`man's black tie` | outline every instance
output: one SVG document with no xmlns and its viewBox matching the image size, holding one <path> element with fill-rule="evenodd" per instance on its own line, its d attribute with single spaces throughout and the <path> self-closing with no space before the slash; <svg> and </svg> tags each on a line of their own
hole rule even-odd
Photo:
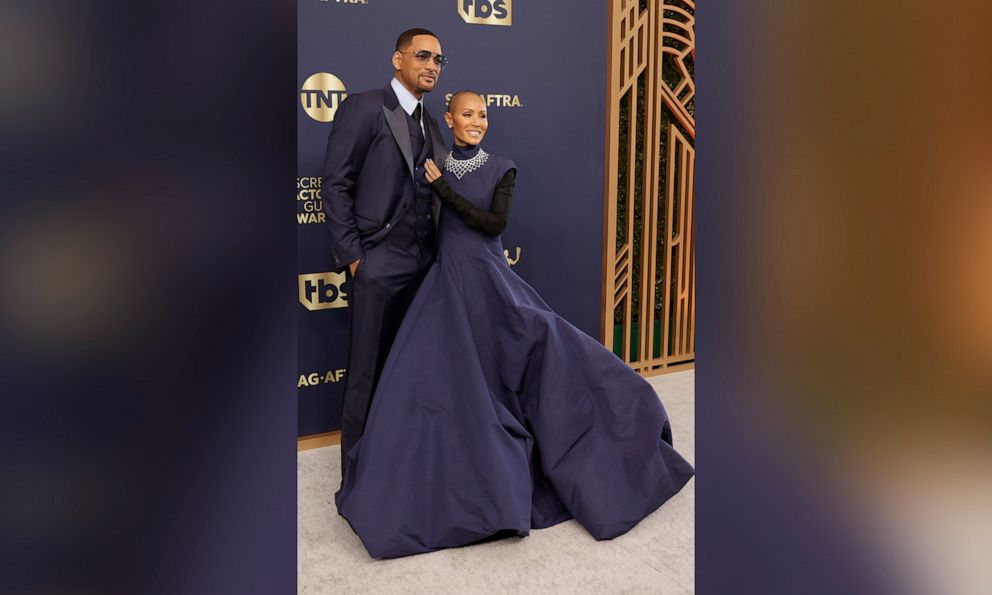
<svg viewBox="0 0 992 595">
<path fill-rule="evenodd" d="M 417 123 L 416 129 L 420 138 L 423 138 L 423 131 L 421 127 L 422 105 L 419 101 L 413 112 L 412 117 Z"/>
</svg>

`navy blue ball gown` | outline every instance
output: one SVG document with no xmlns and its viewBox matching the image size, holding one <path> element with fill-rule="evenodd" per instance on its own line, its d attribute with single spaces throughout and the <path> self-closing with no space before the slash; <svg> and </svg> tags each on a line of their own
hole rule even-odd
<svg viewBox="0 0 992 595">
<path fill-rule="evenodd" d="M 388 356 L 373 398 L 364 431 L 345 459 L 341 488 L 335 495 L 338 511 L 350 524 L 373 558 L 390 558 L 460 546 L 504 535 L 527 536 L 532 528 L 544 528 L 574 518 L 597 539 L 610 539 L 626 532 L 680 490 L 693 475 L 693 468 L 673 447 L 669 419 L 652 386 L 605 347 L 554 313 L 533 289 L 512 271 L 504 256 L 501 240 L 467 225 L 447 203 L 441 210 L 437 257 L 409 307 Z M 507 159 L 492 154 L 481 167 L 458 178 L 446 171 L 443 177 L 456 192 L 477 207 L 488 211 L 496 183 L 515 165 Z"/>
</svg>

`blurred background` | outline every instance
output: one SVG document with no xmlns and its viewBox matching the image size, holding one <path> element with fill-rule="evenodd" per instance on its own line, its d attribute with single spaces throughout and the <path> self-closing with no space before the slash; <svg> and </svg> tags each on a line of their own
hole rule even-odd
<svg viewBox="0 0 992 595">
<path fill-rule="evenodd" d="M 3 368 L 0 465 L 0 593 L 290 593 L 295 583 L 295 395 L 291 387 L 295 374 L 295 296 L 281 287 L 295 287 L 295 231 L 289 194 L 295 167 L 295 16 L 293 3 L 231 4 L 193 2 L 68 4 L 42 1 L 6 3 L 0 10 L 0 119 L 4 215 L 0 220 L 0 361 Z"/>
<path fill-rule="evenodd" d="M 802 584 L 822 592 L 977 593 L 992 590 L 992 573 L 987 563 L 992 537 L 992 171 L 992 44 L 985 32 L 992 10 L 981 2 L 880 2 L 857 5 L 757 1 L 742 4 L 701 2 L 697 9 L 697 164 L 698 270 L 697 403 L 699 488 L 697 566 L 698 589 L 746 584 L 768 587 L 760 592 L 810 592 Z M 753 562 L 753 566 L 715 579 L 723 559 Z M 745 582 L 758 568 L 764 580 Z"/>
</svg>

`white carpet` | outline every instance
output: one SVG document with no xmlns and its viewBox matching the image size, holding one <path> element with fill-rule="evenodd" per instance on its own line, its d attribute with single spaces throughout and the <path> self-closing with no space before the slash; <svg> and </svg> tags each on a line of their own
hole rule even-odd
<svg viewBox="0 0 992 595">
<path fill-rule="evenodd" d="M 573 520 L 543 530 L 532 530 L 529 537 L 508 539 L 391 560 L 372 560 L 345 520 L 337 514 L 333 496 L 340 482 L 340 450 L 337 445 L 301 452 L 298 456 L 298 592 L 305 595 L 333 594 L 383 593 L 650 593 L 681 594 L 694 592 L 694 478 L 673 498 L 623 536 L 610 541 L 597 542 Z M 671 418 L 676 448 L 694 465 L 694 370 L 650 378 Z"/>
</svg>

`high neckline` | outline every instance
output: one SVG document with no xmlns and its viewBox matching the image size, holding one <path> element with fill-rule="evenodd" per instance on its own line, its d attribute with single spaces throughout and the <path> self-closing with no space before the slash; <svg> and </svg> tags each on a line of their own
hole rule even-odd
<svg viewBox="0 0 992 595">
<path fill-rule="evenodd" d="M 460 160 L 468 159 L 473 157 L 479 152 L 481 145 L 479 144 L 472 146 L 471 145 L 461 146 L 453 144 L 451 152 L 453 157 Z"/>
</svg>

